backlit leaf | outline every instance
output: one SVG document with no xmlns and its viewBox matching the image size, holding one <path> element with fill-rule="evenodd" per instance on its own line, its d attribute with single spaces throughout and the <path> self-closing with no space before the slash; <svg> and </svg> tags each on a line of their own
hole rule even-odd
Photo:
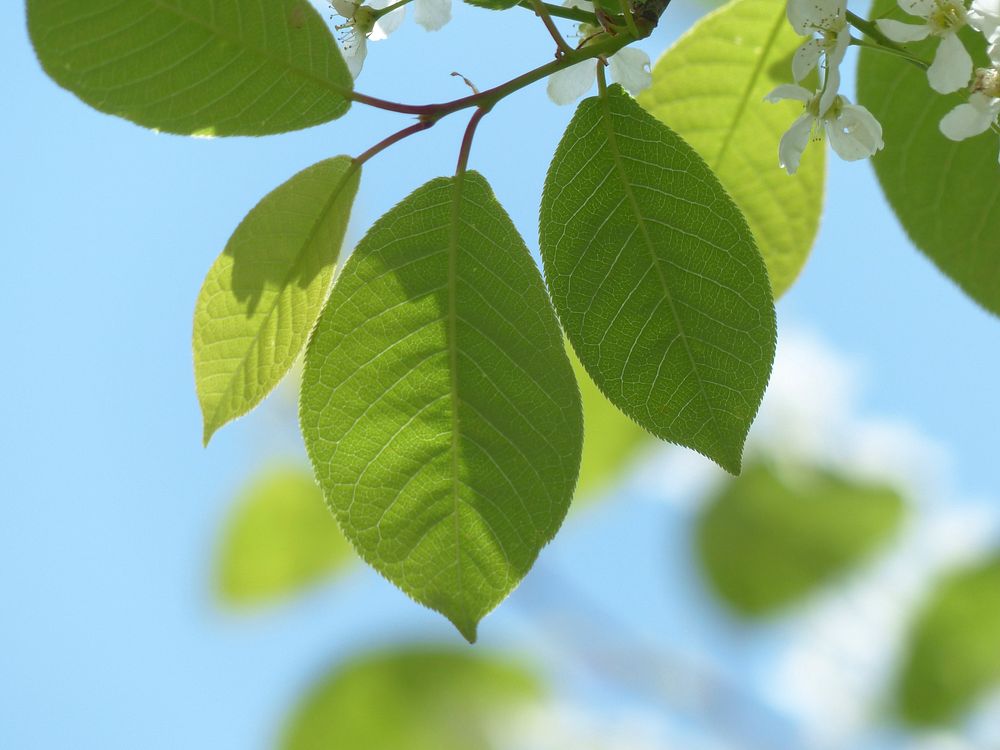
<svg viewBox="0 0 1000 750">
<path fill-rule="evenodd" d="M 764 103 L 763 98 L 778 85 L 791 82 L 791 56 L 802 41 L 787 22 L 784 0 L 733 0 L 699 21 L 659 59 L 653 70 L 653 85 L 639 96 L 639 103 L 685 139 L 705 160 L 745 215 L 768 269 L 775 297 L 780 296 L 794 281 L 807 258 L 817 232 L 822 209 L 825 171 L 825 149 L 808 149 L 797 173 L 790 177 L 778 165 L 778 142 L 801 109 L 796 102 Z"/>
<path fill-rule="evenodd" d="M 474 640 L 478 621 L 507 595 L 530 568 L 542 546 L 553 537 L 568 510 L 579 467 L 582 428 L 579 396 L 560 332 L 537 269 L 519 235 L 481 175 L 470 172 L 461 179 L 436 179 L 416 191 L 377 222 L 345 265 L 308 347 L 301 394 L 301 427 L 319 482 L 343 529 L 365 560 L 416 600 L 446 615 L 468 640 Z"/>
<path fill-rule="evenodd" d="M 348 157 L 336 157 L 305 169 L 265 197 L 244 219 L 208 273 L 196 303 L 193 337 L 196 386 L 203 414 L 205 443 L 220 426 L 254 408 L 277 384 L 300 354 L 329 290 L 360 177 L 360 169 Z"/>
<path fill-rule="evenodd" d="M 611 86 L 606 95 L 582 101 L 559 146 L 547 176 L 541 207 L 540 243 L 547 281 L 566 333 L 591 377 L 612 402 L 656 436 L 694 448 L 732 472 L 738 472 L 746 434 L 759 406 L 775 354 L 775 317 L 767 273 L 744 219 L 706 164 L 682 139 L 640 107 L 620 86 Z"/>
<path fill-rule="evenodd" d="M 340 117 L 347 111 L 353 83 L 336 43 L 320 14 L 305 0 L 27 0 L 29 31 L 38 57 L 49 77 L 96 109 L 156 130 L 187 135 L 261 135 L 305 128 Z"/>
</svg>

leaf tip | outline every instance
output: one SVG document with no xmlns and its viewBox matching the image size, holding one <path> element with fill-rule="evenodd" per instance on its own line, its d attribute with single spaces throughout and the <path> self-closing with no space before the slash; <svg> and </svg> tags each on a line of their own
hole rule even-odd
<svg viewBox="0 0 1000 750">
<path fill-rule="evenodd" d="M 448 618 L 467 642 L 471 645 L 475 644 L 477 640 L 478 621 L 466 618 L 461 618 L 448 616 Z"/>
</svg>

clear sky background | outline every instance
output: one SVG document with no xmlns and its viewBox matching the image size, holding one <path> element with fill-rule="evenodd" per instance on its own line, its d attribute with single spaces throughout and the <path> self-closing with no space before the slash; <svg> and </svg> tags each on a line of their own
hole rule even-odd
<svg viewBox="0 0 1000 750">
<path fill-rule="evenodd" d="M 265 748 L 301 690 L 339 655 L 370 645 L 414 637 L 459 645 L 460 638 L 443 619 L 419 608 L 367 570 L 283 606 L 246 617 L 223 611 L 213 601 L 211 569 L 216 539 L 231 497 L 251 471 L 273 455 L 299 455 L 288 403 L 277 402 L 221 431 L 205 451 L 193 382 L 190 337 L 193 305 L 204 274 L 244 214 L 266 193 L 300 169 L 335 154 L 358 154 L 408 119 L 358 106 L 340 121 L 299 133 L 261 139 L 201 140 L 156 134 L 91 110 L 44 76 L 30 51 L 21 2 L 0 3 L 2 78 L 0 241 L 7 277 L 0 303 L 6 339 L 0 363 L 0 464 L 4 470 L 0 532 L 0 748 L 214 748 Z M 947 453 L 950 493 L 998 502 L 996 455 L 1000 434 L 1000 321 L 981 310 L 912 248 L 883 200 L 869 165 L 831 160 L 826 215 L 812 256 L 799 282 L 779 305 L 779 330 L 807 330 L 860 369 L 860 412 L 903 419 Z M 710 616 L 690 580 L 670 578 L 669 565 L 684 557 L 684 515 L 668 503 L 656 503 L 655 483 L 571 522 L 542 558 L 656 643 L 728 642 L 731 654 L 749 637 L 724 628 L 701 638 Z M 526 12 L 489 13 L 456 4 L 455 21 L 433 36 L 408 21 L 389 41 L 374 44 L 357 88 L 369 94 L 409 101 L 450 99 L 467 93 L 455 70 L 484 88 L 549 58 L 552 42 Z M 485 174 L 532 249 L 537 249 L 537 209 L 545 168 L 573 109 L 552 106 L 539 83 L 495 108 L 479 128 L 470 164 Z M 465 115 L 459 113 L 366 165 L 349 241 L 421 183 L 453 171 Z M 482 624 L 482 645 L 548 652 L 553 634 L 538 624 L 537 601 L 547 590 L 544 571 Z M 645 47 L 654 60 L 705 8 L 677 0 Z M 736 676 L 752 683 L 780 630 L 757 635 Z M 565 682 L 573 676 L 554 655 L 549 668 Z"/>
</svg>

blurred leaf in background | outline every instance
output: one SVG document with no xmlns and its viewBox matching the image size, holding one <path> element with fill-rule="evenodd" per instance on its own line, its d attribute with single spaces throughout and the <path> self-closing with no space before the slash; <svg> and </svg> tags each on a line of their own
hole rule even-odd
<svg viewBox="0 0 1000 750">
<path fill-rule="evenodd" d="M 914 623 L 902 665 L 898 688 L 900 712 L 906 721 L 917 726 L 944 724 L 955 720 L 991 687 L 1000 682 L 1000 556 L 984 563 L 955 572 L 943 581 L 930 597 Z"/>
<path fill-rule="evenodd" d="M 356 559 L 350 546 L 339 530 L 308 467 L 304 466 L 277 466 L 264 470 L 249 482 L 232 509 L 224 530 L 218 566 L 218 588 L 221 598 L 229 603 L 247 604 L 292 594 L 343 568 Z"/>
<path fill-rule="evenodd" d="M 403 647 L 397 650 L 364 655 L 334 668 L 306 698 L 292 716 L 281 744 L 283 750 L 474 750 L 491 750 L 497 746 L 492 740 L 512 710 L 538 700 L 544 692 L 538 679 L 523 667 L 503 657 L 470 650 L 457 651 L 424 647 Z"/>
<path fill-rule="evenodd" d="M 705 508 L 698 521 L 697 546 L 702 565 L 713 588 L 739 614 L 750 617 L 767 615 L 801 600 L 858 563 L 888 541 L 903 519 L 904 501 L 897 492 L 888 486 L 866 483 L 819 468 L 775 466 L 762 462 L 749 466 L 740 477 L 727 483 Z"/>
</svg>

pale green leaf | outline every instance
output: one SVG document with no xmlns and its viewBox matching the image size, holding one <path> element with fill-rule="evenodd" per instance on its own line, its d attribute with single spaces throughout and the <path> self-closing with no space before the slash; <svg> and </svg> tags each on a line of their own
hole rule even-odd
<svg viewBox="0 0 1000 750">
<path fill-rule="evenodd" d="M 342 569 L 355 559 L 350 546 L 337 527 L 308 468 L 290 466 L 267 469 L 253 479 L 237 500 L 226 523 L 218 563 L 218 592 L 224 600 L 238 604 L 253 603 L 289 595 L 321 580 Z"/>
<path fill-rule="evenodd" d="M 698 522 L 697 547 L 708 579 L 718 594 L 739 613 L 746 616 L 767 615 L 797 602 L 864 560 L 889 539 L 900 523 L 905 506 L 898 492 L 888 486 L 861 481 L 826 470 L 801 466 L 776 468 L 760 462 L 747 468 L 739 478 L 729 481 L 704 509 Z"/>
<path fill-rule="evenodd" d="M 652 436 L 627 417 L 608 400 L 594 383 L 571 349 L 569 353 L 580 391 L 584 417 L 584 439 L 580 473 L 576 490 L 576 502 L 593 499 L 620 478 L 643 449 L 657 443 Z"/>
<path fill-rule="evenodd" d="M 360 178 L 360 168 L 347 157 L 335 157 L 303 170 L 264 198 L 241 223 L 207 275 L 196 304 L 193 337 L 196 386 L 203 414 L 205 444 L 219 427 L 254 408 L 278 383 L 299 355 L 327 296 Z"/>
<path fill-rule="evenodd" d="M 817 232 L 823 204 L 825 149 L 808 149 L 796 174 L 790 177 L 778 166 L 778 141 L 802 108 L 796 102 L 764 103 L 764 96 L 780 84 L 791 83 L 791 56 L 802 40 L 787 23 L 784 0 L 733 0 L 699 21 L 659 59 L 653 70 L 653 85 L 639 96 L 639 103 L 679 134 L 705 159 L 746 217 L 768 269 L 775 297 L 780 296 L 794 281 L 807 258 Z"/>
<path fill-rule="evenodd" d="M 96 109 L 156 130 L 187 135 L 262 135 L 304 128 L 341 117 L 348 109 L 353 82 L 336 43 L 324 21 L 307 0 L 27 0 L 28 27 L 37 56 L 46 72 L 59 84 Z"/>
<path fill-rule="evenodd" d="M 912 242 L 971 297 L 994 314 L 1000 314 L 1000 167 L 998 163 L 1000 139 L 994 130 L 961 142 L 950 141 L 939 130 L 939 122 L 952 108 L 968 99 L 966 90 L 945 96 L 930 90 L 925 71 L 895 56 L 862 50 L 858 65 L 858 98 L 882 124 L 885 149 L 873 158 L 874 168 L 886 197 Z M 960 36 L 979 64 L 985 64 L 983 37 L 967 28 Z M 938 39 L 934 37 L 929 41 L 906 45 L 918 56 L 931 61 Z M 889 0 L 875 4 L 872 17 L 890 15 L 898 19 L 908 18 Z"/>
<path fill-rule="evenodd" d="M 582 101 L 550 166 L 541 205 L 540 246 L 549 288 L 568 337 L 588 372 L 607 397 L 628 415 L 657 436 L 698 450 L 732 472 L 738 472 L 746 434 L 759 406 L 770 373 L 775 349 L 775 314 L 766 270 L 744 219 L 705 163 L 682 139 L 640 107 L 620 86 L 612 86 L 605 96 Z"/>
<path fill-rule="evenodd" d="M 522 665 L 499 656 L 426 648 L 368 654 L 333 669 L 310 693 L 292 715 L 281 743 L 282 750 L 500 750 L 496 738 L 503 737 L 503 729 L 516 711 L 527 708 L 543 694 L 539 680 Z"/>
<path fill-rule="evenodd" d="M 953 573 L 933 592 L 914 623 L 904 658 L 898 689 L 898 697 L 902 716 L 914 725 L 938 725 L 955 721 L 989 691 L 1000 685 L 1000 557 Z"/>
<path fill-rule="evenodd" d="M 519 235 L 481 175 L 470 172 L 462 178 L 434 180 L 413 193 L 375 224 L 345 265 L 307 350 L 301 397 L 301 426 L 320 484 L 343 529 L 365 560 L 417 601 L 446 615 L 467 639 L 474 640 L 478 621 L 504 598 L 528 571 L 542 546 L 554 536 L 568 508 L 579 469 L 582 423 L 579 396 L 560 332 L 537 269 Z"/>
</svg>

